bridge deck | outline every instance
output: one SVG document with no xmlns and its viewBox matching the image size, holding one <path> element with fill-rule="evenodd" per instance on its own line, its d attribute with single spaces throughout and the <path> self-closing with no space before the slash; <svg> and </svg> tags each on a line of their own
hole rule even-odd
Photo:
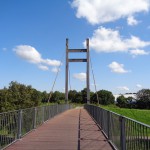
<svg viewBox="0 0 150 150">
<path fill-rule="evenodd" d="M 25 136 L 20 140 L 16 142 L 7 148 L 5 149 L 8 150 L 112 150 L 111 146 L 109 144 L 95 123 L 89 115 L 85 110 L 81 108 L 82 109 L 75 109 L 69 110 L 59 115 L 48 121 L 38 128 Z"/>
</svg>

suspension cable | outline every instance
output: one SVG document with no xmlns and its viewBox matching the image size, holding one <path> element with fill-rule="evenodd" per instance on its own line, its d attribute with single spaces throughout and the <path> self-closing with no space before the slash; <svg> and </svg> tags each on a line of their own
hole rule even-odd
<svg viewBox="0 0 150 150">
<path fill-rule="evenodd" d="M 90 65 L 92 73 L 92 76 L 93 78 L 95 91 L 98 104 L 99 104 L 99 99 L 97 91 L 96 82 L 94 74 L 92 62 L 91 57 L 90 55 Z"/>
<path fill-rule="evenodd" d="M 51 90 L 49 95 L 48 102 L 49 103 L 52 96 L 53 90 L 56 83 L 57 78 L 60 71 L 60 68 L 62 64 L 62 61 L 64 57 L 64 55 L 62 55 L 62 58 L 59 65 L 57 69 L 58 69 L 55 77 L 54 80 Z"/>
</svg>

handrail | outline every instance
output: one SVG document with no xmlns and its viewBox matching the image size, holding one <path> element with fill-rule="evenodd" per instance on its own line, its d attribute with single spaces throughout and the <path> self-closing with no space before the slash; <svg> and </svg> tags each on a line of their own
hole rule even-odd
<svg viewBox="0 0 150 150">
<path fill-rule="evenodd" d="M 110 143 L 114 148 L 114 149 L 123 150 L 149 150 L 150 148 L 150 126 L 143 123 L 137 121 L 133 119 L 120 115 L 111 111 L 106 110 L 97 106 L 91 105 L 84 105 L 85 108 L 93 118 L 101 129 L 104 134 Z"/>
<path fill-rule="evenodd" d="M 38 107 L 30 108 L 18 110 L 8 112 L 0 113 L 0 150 L 2 150 L 4 149 L 16 141 L 30 132 L 42 124 L 46 121 L 50 119 L 58 114 L 63 112 L 71 108 L 71 105 L 67 104 L 62 104 L 60 105 L 56 104 L 54 105 L 46 106 L 42 106 Z"/>
</svg>

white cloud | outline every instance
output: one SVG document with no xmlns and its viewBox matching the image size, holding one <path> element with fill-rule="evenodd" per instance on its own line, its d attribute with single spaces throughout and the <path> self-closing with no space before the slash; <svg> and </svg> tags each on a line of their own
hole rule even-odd
<svg viewBox="0 0 150 150">
<path fill-rule="evenodd" d="M 136 49 L 145 47 L 149 45 L 150 45 L 150 41 L 146 42 L 141 40 L 140 38 L 135 36 L 131 36 L 130 38 L 124 38 L 120 35 L 119 31 L 103 27 L 100 27 L 94 31 L 93 35 L 90 39 L 90 48 L 96 51 L 97 52 L 127 52 L 131 49 Z M 85 41 L 84 44 L 83 42 L 84 46 L 85 46 Z"/>
<path fill-rule="evenodd" d="M 44 71 L 48 71 L 50 69 L 48 67 L 43 65 L 39 65 L 38 68 Z"/>
<path fill-rule="evenodd" d="M 60 71 L 60 69 L 56 67 L 54 67 L 54 69 L 53 67 L 51 71 L 55 73 L 56 73 Z"/>
<path fill-rule="evenodd" d="M 42 63 L 44 63 L 50 66 L 60 66 L 62 63 L 61 62 L 57 60 L 44 59 L 43 58 Z"/>
<path fill-rule="evenodd" d="M 136 3 L 135 0 L 114 0 L 112 1 L 108 0 L 102 1 L 104 0 L 73 0 L 73 3 L 72 1 L 71 6 L 77 10 L 76 13 L 76 17 L 79 18 L 85 18 L 89 23 L 93 24 L 97 24 L 109 22 L 112 22 L 118 19 L 128 17 L 141 12 L 148 12 L 150 7 L 150 5 L 149 0 L 136 0 Z"/>
<path fill-rule="evenodd" d="M 17 46 L 13 49 L 20 58 L 24 59 L 29 62 L 37 64 L 37 63 L 41 63 L 42 62 L 42 58 L 40 53 L 33 47 L 28 45 L 21 45 Z"/>
<path fill-rule="evenodd" d="M 131 50 L 129 51 L 132 56 L 133 54 L 133 58 L 134 57 L 138 55 L 148 55 L 150 53 L 145 51 L 146 50 L 134 49 L 136 50 Z"/>
<path fill-rule="evenodd" d="M 29 45 L 18 45 L 20 46 L 16 46 L 13 50 L 15 51 L 16 55 L 25 60 L 31 63 L 37 64 L 39 66 L 37 67 L 43 70 L 48 70 L 48 67 L 46 66 L 58 66 L 62 63 L 60 61 L 56 60 L 47 59 L 43 59 L 40 53 L 33 47 Z"/>
<path fill-rule="evenodd" d="M 128 25 L 133 26 L 138 24 L 139 23 L 133 16 L 129 16 L 127 19 L 127 21 Z"/>
<path fill-rule="evenodd" d="M 86 73 L 77 73 L 73 75 L 73 77 L 81 81 L 85 81 L 86 79 Z"/>
<path fill-rule="evenodd" d="M 138 88 L 142 88 L 142 85 L 140 84 L 136 84 L 137 89 Z"/>
<path fill-rule="evenodd" d="M 120 86 L 122 87 L 117 87 L 117 89 L 125 91 L 129 91 L 129 88 L 126 86 Z"/>
<path fill-rule="evenodd" d="M 112 72 L 117 73 L 126 73 L 130 71 L 124 69 L 124 65 L 122 64 L 120 64 L 114 61 L 115 62 L 113 62 L 107 66 L 111 69 Z"/>
</svg>

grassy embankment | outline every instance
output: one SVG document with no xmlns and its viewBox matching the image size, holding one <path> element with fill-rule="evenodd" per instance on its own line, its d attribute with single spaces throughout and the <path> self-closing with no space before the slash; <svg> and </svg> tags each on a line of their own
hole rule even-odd
<svg viewBox="0 0 150 150">
<path fill-rule="evenodd" d="M 146 124 L 150 125 L 150 110 L 134 109 L 120 108 L 114 105 L 105 106 L 101 105 L 102 108 L 115 112 L 122 115 L 133 119 Z"/>
</svg>

